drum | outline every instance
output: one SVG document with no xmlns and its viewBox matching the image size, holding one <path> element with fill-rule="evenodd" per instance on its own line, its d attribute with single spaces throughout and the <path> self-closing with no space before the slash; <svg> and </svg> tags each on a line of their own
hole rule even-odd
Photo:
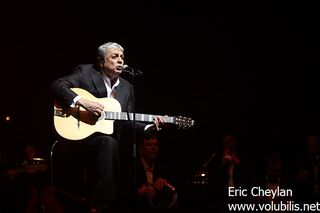
<svg viewBox="0 0 320 213">
<path fill-rule="evenodd" d="M 150 205 L 155 208 L 171 208 L 176 206 L 177 204 L 177 192 L 175 188 L 170 184 L 169 183 L 165 185 L 164 186 L 162 189 L 158 190 L 157 189 L 154 197 L 150 197 L 149 200 Z"/>
</svg>

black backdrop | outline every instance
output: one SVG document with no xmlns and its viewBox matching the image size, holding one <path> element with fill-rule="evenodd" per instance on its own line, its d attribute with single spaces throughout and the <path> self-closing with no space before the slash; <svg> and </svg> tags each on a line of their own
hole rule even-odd
<svg viewBox="0 0 320 213">
<path fill-rule="evenodd" d="M 196 126 L 188 130 L 166 129 L 161 134 L 163 150 L 178 168 L 183 168 L 180 172 L 192 173 L 217 150 L 221 133 L 226 130 L 231 130 L 240 135 L 244 150 L 254 150 L 252 153 L 259 157 L 271 146 L 278 146 L 290 155 L 305 133 L 311 131 L 319 132 L 318 80 L 317 75 L 319 68 L 319 34 L 317 30 L 319 23 L 319 14 L 311 3 L 228 3 L 199 1 L 191 3 L 180 1 L 140 1 L 96 2 L 25 2 L 13 1 L 2 8 L 1 19 L 1 100 L 0 110 L 1 122 L 1 151 L 13 159 L 17 157 L 25 144 L 32 142 L 48 150 L 55 139 L 52 123 L 52 99 L 49 89 L 50 83 L 55 79 L 69 72 L 77 63 L 93 63 L 97 46 L 107 41 L 117 41 L 125 47 L 126 64 L 144 71 L 144 76 L 136 80 L 137 98 L 137 112 L 167 115 L 180 115 L 192 118 L 196 121 Z M 12 115 L 12 122 L 4 122 L 5 115 Z"/>
</svg>

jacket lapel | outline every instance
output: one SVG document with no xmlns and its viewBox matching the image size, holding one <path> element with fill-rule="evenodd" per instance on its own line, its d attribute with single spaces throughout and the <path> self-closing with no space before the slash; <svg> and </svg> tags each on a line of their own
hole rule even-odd
<svg viewBox="0 0 320 213">
<path fill-rule="evenodd" d="M 119 78 L 120 82 L 118 86 L 116 88 L 116 99 L 120 102 L 121 106 L 123 102 L 124 104 L 124 88 L 121 78 Z M 123 106 L 122 107 L 123 109 Z"/>
<path fill-rule="evenodd" d="M 100 72 L 99 71 L 95 71 L 93 72 L 92 73 L 92 77 L 93 81 L 96 86 L 98 94 L 97 95 L 99 98 L 104 97 L 108 96 L 107 95 L 107 90 L 102 76 Z"/>
</svg>

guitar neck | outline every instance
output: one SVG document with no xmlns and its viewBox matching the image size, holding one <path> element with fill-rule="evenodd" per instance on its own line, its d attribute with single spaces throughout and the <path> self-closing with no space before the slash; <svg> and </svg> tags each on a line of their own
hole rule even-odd
<svg viewBox="0 0 320 213">
<path fill-rule="evenodd" d="M 134 113 L 120 112 L 113 112 L 105 111 L 104 114 L 104 119 L 111 120 L 125 120 L 132 121 L 134 117 Z M 145 114 L 135 113 L 135 119 L 136 121 L 147 122 L 153 122 L 155 116 L 157 116 L 158 115 Z M 173 117 L 167 116 L 163 116 L 163 119 L 164 117 L 166 123 L 175 123 L 175 118 Z"/>
</svg>

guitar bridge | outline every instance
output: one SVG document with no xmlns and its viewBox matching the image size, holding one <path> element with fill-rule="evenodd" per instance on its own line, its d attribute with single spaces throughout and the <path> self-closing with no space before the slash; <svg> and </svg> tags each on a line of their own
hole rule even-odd
<svg viewBox="0 0 320 213">
<path fill-rule="evenodd" d="M 67 115 L 63 109 L 54 109 L 54 115 L 56 116 L 63 117 L 67 117 Z"/>
</svg>

